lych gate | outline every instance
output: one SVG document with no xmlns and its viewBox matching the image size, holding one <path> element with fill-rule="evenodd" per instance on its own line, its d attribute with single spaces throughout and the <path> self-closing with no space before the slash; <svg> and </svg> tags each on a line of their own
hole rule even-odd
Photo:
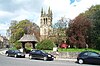
<svg viewBox="0 0 100 66">
<path fill-rule="evenodd" d="M 26 34 L 19 40 L 22 44 L 23 51 L 25 51 L 25 44 L 28 43 L 32 43 L 33 50 L 34 48 L 35 50 L 35 45 L 38 41 L 35 36 L 36 35 L 30 35 Z"/>
</svg>

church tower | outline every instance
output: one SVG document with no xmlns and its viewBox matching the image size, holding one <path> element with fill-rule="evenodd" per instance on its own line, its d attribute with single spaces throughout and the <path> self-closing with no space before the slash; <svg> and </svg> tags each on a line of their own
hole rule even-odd
<svg viewBox="0 0 100 66">
<path fill-rule="evenodd" d="M 49 38 L 49 37 L 52 33 L 53 29 L 52 28 L 52 12 L 50 8 L 49 6 L 48 13 L 46 13 L 43 9 L 42 7 L 41 11 L 40 24 L 40 41 L 44 40 L 45 39 Z"/>
</svg>

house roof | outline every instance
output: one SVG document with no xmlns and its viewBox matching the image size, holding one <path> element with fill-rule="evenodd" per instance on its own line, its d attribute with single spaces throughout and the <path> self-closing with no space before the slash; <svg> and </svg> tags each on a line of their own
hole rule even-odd
<svg viewBox="0 0 100 66">
<path fill-rule="evenodd" d="M 38 41 L 35 36 L 36 35 L 32 35 L 26 34 L 18 41 L 23 42 L 38 42 Z"/>
</svg>

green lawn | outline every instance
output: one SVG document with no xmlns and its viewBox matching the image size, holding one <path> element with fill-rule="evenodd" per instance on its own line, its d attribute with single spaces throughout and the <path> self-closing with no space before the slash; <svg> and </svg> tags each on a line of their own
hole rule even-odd
<svg viewBox="0 0 100 66">
<path fill-rule="evenodd" d="M 58 51 L 59 52 L 80 52 L 88 50 L 91 51 L 99 52 L 100 54 L 100 50 L 91 49 L 89 48 L 90 49 L 85 49 L 84 47 L 84 49 L 72 48 L 63 49 L 59 48 Z M 43 50 L 46 52 L 52 52 L 54 50 Z M 8 49 L 16 50 L 15 46 L 14 48 L 10 48 Z M 28 48 L 28 50 L 29 50 L 29 49 Z"/>
<path fill-rule="evenodd" d="M 80 52 L 88 50 L 88 51 L 92 51 L 99 52 L 100 54 L 100 50 L 91 49 L 87 49 L 83 48 L 85 49 L 72 48 L 63 49 L 59 48 L 58 51 L 59 52 Z M 43 50 L 46 52 L 52 52 L 54 50 Z"/>
<path fill-rule="evenodd" d="M 78 52 L 87 51 L 85 50 L 91 51 L 100 52 L 99 50 L 89 49 L 85 49 L 84 47 L 84 49 L 72 48 L 63 49 L 59 48 L 58 51 L 61 52 Z"/>
</svg>

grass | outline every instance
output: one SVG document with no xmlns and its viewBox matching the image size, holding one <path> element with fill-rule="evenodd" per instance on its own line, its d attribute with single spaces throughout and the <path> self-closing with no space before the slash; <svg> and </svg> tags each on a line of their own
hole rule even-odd
<svg viewBox="0 0 100 66">
<path fill-rule="evenodd" d="M 44 51 L 48 53 L 48 52 L 52 52 L 54 50 L 42 50 Z"/>
<path fill-rule="evenodd" d="M 59 48 L 58 51 L 59 52 L 77 52 L 88 51 L 86 50 L 91 51 L 99 52 L 100 54 L 100 50 L 90 49 L 91 48 L 86 49 L 86 48 L 81 49 L 75 48 L 71 48 L 63 49 Z M 46 52 L 52 52 L 54 50 L 43 50 Z"/>
<path fill-rule="evenodd" d="M 100 52 L 99 50 L 92 49 L 88 48 L 90 49 L 82 48 L 84 49 L 72 48 L 63 49 L 59 48 L 58 51 L 61 52 L 77 52 L 88 51 L 86 50 L 91 51 Z"/>
<path fill-rule="evenodd" d="M 86 49 L 86 48 L 81 49 L 75 48 L 70 48 L 64 49 L 58 48 L 58 52 L 80 52 L 88 50 L 88 51 L 92 51 L 99 52 L 100 54 L 100 50 L 90 49 L 91 48 Z M 44 50 L 42 51 L 48 52 L 52 52 L 54 50 Z M 13 48 L 9 48 L 9 49 L 13 50 L 17 50 L 16 49 L 14 46 Z M 32 48 L 27 49 L 30 50 Z"/>
</svg>

